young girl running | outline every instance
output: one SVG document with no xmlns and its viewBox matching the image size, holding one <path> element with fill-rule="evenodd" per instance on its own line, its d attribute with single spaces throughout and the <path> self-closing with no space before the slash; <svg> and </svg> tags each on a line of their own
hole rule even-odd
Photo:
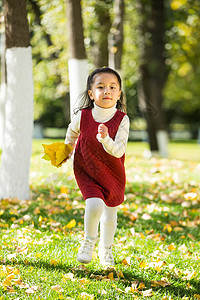
<svg viewBox="0 0 200 300">
<path fill-rule="evenodd" d="M 74 160 L 74 172 L 77 182 L 86 204 L 84 219 L 84 227 L 85 235 L 77 256 L 78 261 L 82 263 L 89 263 L 92 259 L 92 254 L 94 246 L 98 233 L 98 227 L 100 222 L 100 238 L 98 255 L 100 259 L 100 263 L 107 266 L 114 265 L 114 260 L 112 252 L 112 246 L 117 224 L 117 207 L 124 201 L 125 181 L 126 181 L 124 164 L 125 154 L 129 130 L 129 120 L 124 111 L 126 110 L 123 92 L 121 90 L 121 79 L 118 73 L 114 70 L 105 66 L 104 68 L 97 69 L 90 74 L 87 81 L 87 89 L 80 108 L 72 120 L 68 128 L 66 136 L 65 143 L 69 143 L 74 146 L 77 140 L 75 149 Z"/>
</svg>

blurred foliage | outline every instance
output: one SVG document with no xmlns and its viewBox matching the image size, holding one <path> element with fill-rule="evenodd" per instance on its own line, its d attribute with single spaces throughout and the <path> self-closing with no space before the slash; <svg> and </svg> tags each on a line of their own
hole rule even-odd
<svg viewBox="0 0 200 300">
<path fill-rule="evenodd" d="M 178 120 L 183 122 L 191 123 L 192 127 L 196 124 L 196 126 L 200 126 L 200 107 L 199 103 L 200 81 L 200 42 L 200 4 L 199 0 L 173 0 L 171 3 L 171 8 L 168 20 L 171 22 L 170 27 L 166 34 L 167 41 L 166 46 L 166 50 L 169 53 L 168 58 L 166 63 L 170 66 L 170 71 L 164 94 L 165 96 L 165 107 L 168 114 L 168 122 Z"/>
<path fill-rule="evenodd" d="M 46 126 L 66 127 L 69 120 L 69 94 L 68 61 L 69 56 L 68 45 L 67 19 L 66 14 L 67 9 L 65 0 L 27 0 L 28 15 L 31 31 L 31 44 L 33 48 L 33 67 L 35 90 L 35 119 L 40 121 Z M 199 95 L 200 89 L 200 66 L 199 62 L 200 56 L 200 0 L 172 0 L 166 2 L 166 34 L 165 38 L 166 44 L 166 63 L 168 70 L 168 79 L 164 93 L 164 103 L 167 114 L 168 124 L 177 121 L 191 122 L 194 126 L 199 126 L 200 114 Z M 138 107 L 137 94 L 137 86 L 139 78 L 140 49 L 139 45 L 141 39 L 139 27 L 140 18 L 137 7 L 138 1 L 125 0 L 124 43 L 124 50 L 122 62 L 122 72 L 123 84 L 127 100 L 128 114 L 131 119 L 135 119 L 140 115 Z M 94 48 L 98 40 L 98 29 L 100 25 L 95 12 L 97 5 L 104 5 L 105 1 L 98 1 L 86 0 L 81 2 L 84 26 L 85 41 L 85 45 L 87 53 L 89 71 L 93 70 L 94 66 Z M 114 0 L 109 0 L 109 9 L 111 21 L 114 21 L 114 10 L 113 8 Z M 33 4 L 38 8 L 36 9 Z"/>
<path fill-rule="evenodd" d="M 50 2 L 47 0 L 42 0 L 32 1 L 34 0 L 28 2 L 28 14 L 31 32 L 31 40 L 33 59 L 34 89 L 35 91 L 35 118 L 36 120 L 40 119 L 44 126 L 50 126 L 63 127 L 65 122 L 69 120 L 69 114 L 62 112 L 65 111 L 67 100 L 69 103 L 69 83 L 67 66 L 68 56 L 68 49 L 66 17 L 66 0 L 53 0 Z"/>
</svg>

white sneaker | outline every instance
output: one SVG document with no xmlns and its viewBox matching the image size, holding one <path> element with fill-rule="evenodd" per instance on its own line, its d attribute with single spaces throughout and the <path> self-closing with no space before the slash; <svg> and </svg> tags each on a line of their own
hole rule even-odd
<svg viewBox="0 0 200 300">
<path fill-rule="evenodd" d="M 99 249 L 98 254 L 100 261 L 101 264 L 105 266 L 114 266 L 115 264 L 112 252 L 112 248 L 110 247 L 101 247 L 100 245 Z"/>
<path fill-rule="evenodd" d="M 89 238 L 85 238 L 80 247 L 77 255 L 77 259 L 79 262 L 87 264 L 88 263 L 92 260 L 92 255 L 95 242 L 95 240 Z"/>
</svg>

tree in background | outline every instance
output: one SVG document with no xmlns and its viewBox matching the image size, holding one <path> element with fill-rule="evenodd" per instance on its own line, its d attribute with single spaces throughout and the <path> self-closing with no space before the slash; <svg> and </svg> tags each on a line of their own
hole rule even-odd
<svg viewBox="0 0 200 300">
<path fill-rule="evenodd" d="M 68 21 L 69 45 L 70 57 L 68 61 L 69 71 L 70 97 L 70 104 L 71 116 L 72 118 L 74 108 L 78 105 L 79 97 L 81 93 L 83 93 L 86 88 L 87 76 L 88 76 L 86 55 L 84 42 L 83 25 L 82 18 L 81 5 L 80 0 L 67 0 L 67 8 L 68 16 L 67 14 Z"/>
<path fill-rule="evenodd" d="M 32 143 L 33 111 L 33 89 L 32 66 L 32 50 L 30 46 L 30 38 L 29 34 L 26 10 L 26 0 L 18 0 L 17 2 L 13 0 L 4 0 L 4 7 L 5 28 L 6 42 L 6 61 L 7 81 L 6 102 L 5 111 L 6 115 L 5 122 L 5 133 L 1 164 L 0 177 L 0 197 L 7 198 L 12 197 L 16 197 L 23 200 L 29 197 L 29 172 Z"/>
<path fill-rule="evenodd" d="M 158 152 L 163 156 L 167 156 L 167 131 L 164 111 L 163 106 L 163 91 L 167 77 L 165 58 L 165 43 L 164 39 L 165 35 L 165 0 L 156 1 L 158 0 L 140 0 L 141 24 L 141 28 L 142 40 L 141 47 L 140 78 L 139 92 L 138 95 L 141 109 L 146 117 L 150 148 L 152 153 Z"/>
<path fill-rule="evenodd" d="M 169 54 L 167 61 L 168 68 L 170 66 L 170 71 L 164 92 L 165 104 L 165 109 L 167 113 L 167 120 L 169 125 L 169 129 L 172 130 L 186 127 L 192 133 L 193 138 L 197 138 L 198 128 L 200 128 L 200 107 L 199 103 L 200 83 L 200 63 L 199 65 L 200 57 L 200 0 L 190 0 L 186 1 L 180 0 L 172 0 L 170 4 L 170 9 L 168 11 L 168 19 L 171 25 L 166 32 L 167 36 L 167 43 L 166 47 Z"/>
<path fill-rule="evenodd" d="M 67 63 L 69 56 L 69 45 L 68 32 L 69 26 L 66 26 L 66 0 L 28 0 L 29 18 L 31 29 L 31 44 L 33 48 L 33 61 L 35 96 L 35 120 L 39 120 L 46 127 L 64 128 L 67 124 L 67 112 L 69 105 L 69 81 Z M 165 0 L 165 15 L 167 20 L 164 35 L 165 46 L 164 53 L 166 57 L 165 61 L 168 77 L 164 88 L 163 101 L 162 105 L 167 113 L 167 125 L 170 129 L 174 122 L 188 122 L 188 126 L 194 130 L 198 125 L 200 113 L 199 106 L 199 96 L 200 90 L 199 77 L 199 40 L 199 22 L 200 0 Z M 138 108 L 138 95 L 142 95 L 137 88 L 139 81 L 139 65 L 141 61 L 141 52 L 140 41 L 144 39 L 151 44 L 151 33 L 149 29 L 141 34 L 138 24 L 142 14 L 137 8 L 139 1 L 124 0 L 125 13 L 123 19 L 123 40 L 122 73 L 128 108 L 128 113 L 131 120 L 131 129 L 138 130 L 145 129 L 145 121 Z M 105 7 L 105 1 L 85 0 L 81 2 L 84 27 L 84 41 L 88 63 L 88 70 L 94 70 L 94 50 L 103 27 L 99 23 L 95 6 L 101 4 L 108 13 L 110 20 L 109 24 L 110 30 L 107 38 L 110 42 L 109 49 L 115 52 L 115 43 L 112 36 L 116 15 L 114 7 L 119 2 L 115 0 Z M 40 10 L 39 18 L 33 17 L 37 15 L 29 1 L 36 3 Z M 150 5 L 150 1 L 146 0 L 146 4 Z"/>
<path fill-rule="evenodd" d="M 109 61 L 109 65 L 116 70 L 121 73 L 122 63 L 123 48 L 124 38 L 124 8 L 125 10 L 124 4 L 124 0 L 117 0 L 115 1 L 114 12 L 114 20 L 110 31 L 109 52 L 109 57 L 110 55 Z"/>
<path fill-rule="evenodd" d="M 94 31 L 92 31 L 93 35 L 91 35 L 91 41 L 93 60 L 94 65 L 96 68 L 106 66 L 108 66 L 109 62 L 109 55 L 108 38 L 110 31 L 111 25 L 112 25 L 111 21 L 110 12 L 111 9 L 113 4 L 113 0 L 107 0 L 101 1 L 97 0 L 94 4 L 94 10 L 96 17 L 96 22 L 94 25 Z"/>
<path fill-rule="evenodd" d="M 35 120 L 44 126 L 44 128 L 48 127 L 65 128 L 70 121 L 69 83 L 67 62 L 69 58 L 68 31 L 66 13 L 66 0 L 53 0 L 49 2 L 48 0 L 28 0 L 27 2 L 28 16 L 30 29 L 33 63 L 34 85 L 35 95 L 34 116 Z"/>
</svg>

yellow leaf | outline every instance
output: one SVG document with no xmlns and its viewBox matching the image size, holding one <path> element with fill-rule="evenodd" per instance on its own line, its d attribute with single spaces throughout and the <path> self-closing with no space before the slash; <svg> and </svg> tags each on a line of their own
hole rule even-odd
<svg viewBox="0 0 200 300">
<path fill-rule="evenodd" d="M 42 256 L 42 253 L 36 253 L 36 257 L 39 258 Z"/>
<path fill-rule="evenodd" d="M 7 278 L 3 280 L 5 281 L 2 282 L 3 287 L 5 288 L 12 285 L 11 280 Z"/>
<path fill-rule="evenodd" d="M 63 144 L 59 146 L 57 151 L 56 152 L 56 166 L 58 166 L 58 167 L 62 165 L 63 161 L 67 158 L 72 151 L 73 149 L 71 145 L 69 144 L 64 144 L 63 142 Z"/>
<path fill-rule="evenodd" d="M 64 229 L 67 228 L 71 229 L 72 228 L 76 226 L 76 222 L 75 219 L 72 219 L 68 224 L 63 227 Z"/>
<path fill-rule="evenodd" d="M 117 276 L 120 278 L 124 278 L 124 276 L 122 272 L 123 271 L 119 271 L 119 273 L 117 273 Z"/>
<path fill-rule="evenodd" d="M 50 259 L 50 265 L 56 266 L 58 263 L 57 261 L 52 259 L 51 261 Z"/>
<path fill-rule="evenodd" d="M 46 160 L 50 160 L 52 165 L 56 167 L 61 167 L 62 163 L 68 158 L 70 153 L 72 152 L 73 148 L 70 144 L 60 143 L 62 142 L 56 142 L 58 143 L 48 144 L 50 145 L 44 144 L 41 145 L 45 148 L 44 149 L 45 154 L 42 158 Z"/>
<path fill-rule="evenodd" d="M 176 249 L 174 246 L 173 242 L 172 244 L 171 244 L 168 246 L 168 250 L 172 251 Z"/>
<path fill-rule="evenodd" d="M 164 232 L 166 230 L 170 233 L 172 230 L 172 228 L 170 224 L 168 224 L 164 226 Z"/>
<path fill-rule="evenodd" d="M 63 184 L 60 189 L 61 194 L 68 194 L 68 190 Z"/>
<path fill-rule="evenodd" d="M 45 155 L 41 158 L 48 161 L 50 161 L 51 160 L 49 156 L 47 154 L 43 154 Z"/>
<path fill-rule="evenodd" d="M 126 259 L 125 258 L 122 260 L 122 264 L 125 265 L 130 265 Z"/>
<path fill-rule="evenodd" d="M 109 278 L 107 279 L 114 280 L 114 277 L 113 272 L 110 272 L 107 277 Z"/>
<path fill-rule="evenodd" d="M 200 299 L 200 294 L 194 294 L 194 299 Z"/>
<path fill-rule="evenodd" d="M 139 265 L 140 268 L 144 268 L 148 266 L 144 261 L 141 261 Z"/>
<path fill-rule="evenodd" d="M 142 282 L 141 282 L 138 287 L 138 289 L 144 289 L 145 288 L 145 284 Z"/>
</svg>

